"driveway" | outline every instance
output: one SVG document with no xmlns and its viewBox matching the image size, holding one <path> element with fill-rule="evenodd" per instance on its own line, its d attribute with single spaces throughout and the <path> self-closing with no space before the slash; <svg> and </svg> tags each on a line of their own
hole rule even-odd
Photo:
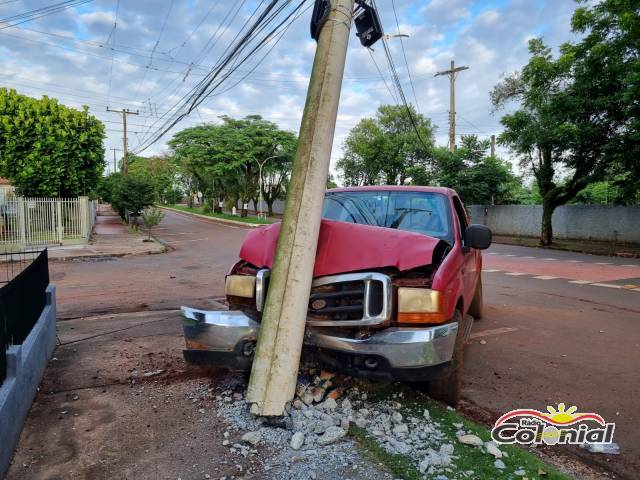
<svg viewBox="0 0 640 480">
<path fill-rule="evenodd" d="M 640 469 L 640 426 L 638 410 L 640 383 L 637 371 L 640 353 L 640 261 L 510 246 L 494 245 L 485 256 L 484 269 L 485 318 L 475 324 L 466 362 L 465 398 L 473 407 L 486 413 L 486 418 L 493 419 L 508 410 L 527 407 L 542 409 L 560 402 L 576 406 L 583 412 L 594 411 L 617 424 L 615 439 L 621 446 L 622 454 L 618 456 L 590 454 L 577 449 L 574 453 L 589 462 L 596 462 L 623 477 L 634 478 Z M 169 212 L 156 233 L 170 244 L 174 251 L 161 255 L 130 257 L 98 262 L 51 263 L 52 279 L 58 286 L 61 318 L 72 318 L 101 313 L 174 309 L 183 304 L 206 308 L 223 295 L 223 275 L 234 261 L 247 229 Z"/>
</svg>

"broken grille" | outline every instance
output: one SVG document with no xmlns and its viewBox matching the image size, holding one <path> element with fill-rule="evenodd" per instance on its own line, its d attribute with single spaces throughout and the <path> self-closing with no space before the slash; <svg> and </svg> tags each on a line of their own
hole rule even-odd
<svg viewBox="0 0 640 480">
<path fill-rule="evenodd" d="M 343 274 L 318 278 L 313 282 L 310 296 L 307 321 L 308 325 L 325 326 L 360 326 L 375 325 L 385 322 L 390 318 L 391 302 L 391 281 L 388 276 L 374 272 Z"/>
</svg>

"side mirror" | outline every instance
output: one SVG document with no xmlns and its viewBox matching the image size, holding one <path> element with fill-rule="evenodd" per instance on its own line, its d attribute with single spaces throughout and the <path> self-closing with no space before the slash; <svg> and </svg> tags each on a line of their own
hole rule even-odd
<svg viewBox="0 0 640 480">
<path fill-rule="evenodd" d="M 467 227 L 465 232 L 464 241 L 465 246 L 476 249 L 483 250 L 490 247 L 492 240 L 492 232 L 487 226 L 478 224 L 472 224 Z"/>
</svg>

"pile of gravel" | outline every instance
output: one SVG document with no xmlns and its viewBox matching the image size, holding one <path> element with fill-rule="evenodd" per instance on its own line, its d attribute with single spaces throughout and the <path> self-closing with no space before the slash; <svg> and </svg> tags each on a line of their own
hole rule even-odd
<svg viewBox="0 0 640 480">
<path fill-rule="evenodd" d="M 374 464 L 360 456 L 351 438 L 346 436 L 352 423 L 363 429 L 389 453 L 405 455 L 413 460 L 417 469 L 427 478 L 444 480 L 450 478 L 474 478 L 473 470 L 462 472 L 456 469 L 454 462 L 461 450 L 462 443 L 474 446 L 495 458 L 497 473 L 504 468 L 507 455 L 491 442 L 484 443 L 481 439 L 465 431 L 462 424 L 456 424 L 458 440 L 455 444 L 449 442 L 443 433 L 440 424 L 432 419 L 427 408 L 418 415 L 402 415 L 402 393 L 387 401 L 370 401 L 366 392 L 361 391 L 355 386 L 347 389 L 333 387 L 333 374 L 323 371 L 316 375 L 301 375 L 294 400 L 287 408 L 284 417 L 276 422 L 252 415 L 243 395 L 244 384 L 240 382 L 235 388 L 228 388 L 216 395 L 217 415 L 229 421 L 229 431 L 224 438 L 235 437 L 237 441 L 225 440 L 222 444 L 228 447 L 230 455 L 256 455 L 259 448 L 265 470 L 270 471 L 271 478 L 332 478 L 326 473 L 329 466 L 344 466 L 340 475 L 345 479 L 394 478 Z M 351 474 L 345 477 L 345 469 Z"/>
</svg>

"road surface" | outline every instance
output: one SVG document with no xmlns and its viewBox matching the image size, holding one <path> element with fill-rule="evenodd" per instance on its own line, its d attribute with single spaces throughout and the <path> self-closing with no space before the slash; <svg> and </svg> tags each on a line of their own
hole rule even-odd
<svg viewBox="0 0 640 480">
<path fill-rule="evenodd" d="M 486 317 L 476 323 L 466 357 L 464 397 L 494 420 L 502 413 L 519 407 L 545 410 L 547 405 L 577 405 L 579 412 L 597 412 L 610 422 L 616 422 L 615 438 L 624 453 L 618 457 L 577 452 L 591 462 L 598 462 L 623 477 L 634 478 L 640 469 L 640 373 L 640 261 L 502 245 L 494 245 L 485 254 L 483 275 Z M 223 275 L 235 259 L 248 228 L 224 225 L 168 211 L 156 235 L 168 242 L 174 251 L 161 255 L 131 257 L 97 262 L 51 262 L 52 281 L 58 285 L 58 302 L 62 318 L 73 318 L 97 313 L 170 309 L 183 304 L 206 308 L 212 299 L 223 297 Z"/>
</svg>

